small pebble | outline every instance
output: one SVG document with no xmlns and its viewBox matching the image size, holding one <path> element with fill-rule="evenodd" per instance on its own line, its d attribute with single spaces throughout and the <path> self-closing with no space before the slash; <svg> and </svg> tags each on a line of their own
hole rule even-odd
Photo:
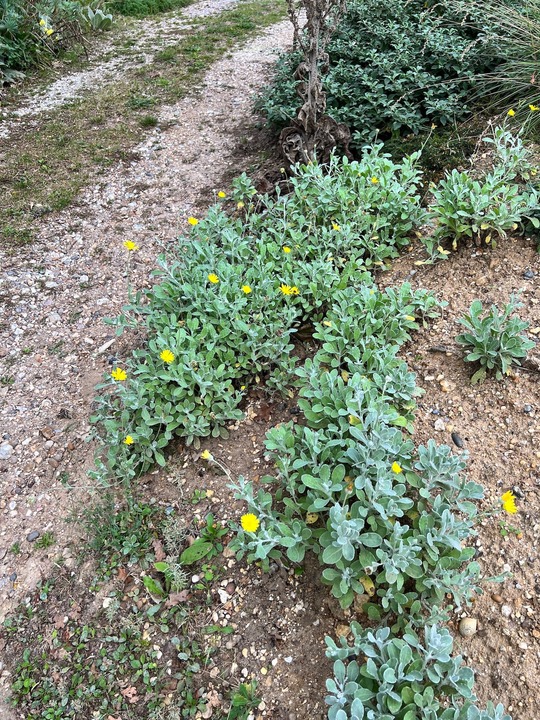
<svg viewBox="0 0 540 720">
<path fill-rule="evenodd" d="M 491 596 L 493 601 L 499 604 L 502 604 L 503 602 L 503 598 L 501 595 L 497 594 L 494 594 Z"/>
<path fill-rule="evenodd" d="M 530 280 L 534 279 L 535 275 L 535 273 L 530 269 L 528 269 L 524 272 L 523 277 L 526 279 Z"/>
<path fill-rule="evenodd" d="M 501 613 L 504 617 L 508 617 L 512 614 L 512 610 L 511 606 L 507 605 L 502 605 L 501 608 Z"/>
<path fill-rule="evenodd" d="M 532 405 L 528 404 L 525 404 L 523 407 L 523 412 L 527 414 L 531 413 L 533 409 Z"/>
<path fill-rule="evenodd" d="M 459 633 L 464 637 L 470 637 L 477 632 L 477 620 L 474 618 L 463 618 L 459 624 Z"/>
<path fill-rule="evenodd" d="M 6 460 L 10 458 L 13 453 L 13 447 L 8 443 L 4 443 L 0 444 L 0 460 Z"/>
<path fill-rule="evenodd" d="M 457 433 L 453 432 L 452 431 L 451 437 L 453 442 L 458 448 L 462 448 L 464 447 L 464 443 L 461 437 Z"/>
<path fill-rule="evenodd" d="M 26 538 L 28 542 L 34 542 L 40 535 L 41 534 L 37 531 L 33 531 L 29 533 Z"/>
</svg>

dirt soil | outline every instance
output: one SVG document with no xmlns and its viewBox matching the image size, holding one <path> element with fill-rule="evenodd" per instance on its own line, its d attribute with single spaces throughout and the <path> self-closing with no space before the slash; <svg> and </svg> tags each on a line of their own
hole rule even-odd
<svg viewBox="0 0 540 720">
<path fill-rule="evenodd" d="M 500 242 L 495 250 L 467 247 L 435 266 L 414 266 L 423 256 L 419 248 L 396 261 L 391 271 L 379 278 L 385 287 L 407 281 L 415 288 L 428 288 L 448 302 L 441 318 L 416 335 L 404 356 L 425 392 L 419 403 L 415 427 L 415 442 L 424 444 L 431 437 L 469 455 L 468 474 L 471 479 L 482 484 L 487 492 L 483 506 L 487 511 L 509 489 L 517 496 L 518 514 L 506 518 L 515 531 L 501 534 L 500 518 L 488 518 L 481 525 L 476 545 L 485 578 L 509 573 L 501 584 L 486 584 L 485 593 L 468 613 L 479 622 L 479 633 L 466 640 L 455 634 L 458 649 L 477 672 L 476 692 L 482 700 L 502 701 L 515 720 L 534 720 L 539 717 L 540 701 L 537 680 L 540 667 L 540 571 L 539 548 L 540 526 L 540 374 L 536 370 L 516 369 L 510 377 L 500 382 L 490 378 L 480 385 L 471 386 L 470 379 L 476 367 L 463 361 L 462 351 L 454 339 L 463 329 L 457 321 L 469 308 L 473 300 L 480 299 L 486 309 L 494 303 L 501 307 L 508 302 L 512 293 L 521 293 L 522 307 L 518 314 L 530 323 L 528 337 L 538 343 L 540 331 L 540 257 L 531 238 L 509 238 Z M 456 447 L 451 434 L 456 433 L 462 441 L 463 449 Z M 529 354 L 537 362 L 540 358 L 539 346 Z M 447 353 L 438 351 L 439 346 L 449 348 Z"/>
<path fill-rule="evenodd" d="M 156 255 L 187 227 L 187 216 L 201 214 L 233 175 L 260 167 L 262 157 L 252 152 L 265 139 L 251 110 L 253 95 L 268 77 L 274 47 L 286 47 L 292 38 L 288 24 L 283 22 L 217 65 L 208 73 L 203 91 L 161 112 L 159 125 L 129 163 L 119 163 L 104 183 L 88 188 L 76 207 L 44 218 L 39 240 L 31 247 L 2 258 L 0 355 L 2 439 L 0 446 L 0 622 L 34 594 L 39 583 L 59 571 L 64 581 L 49 616 L 63 614 L 74 598 L 90 618 L 100 602 L 87 591 L 93 560 L 84 551 L 79 526 L 65 523 L 65 517 L 91 501 L 93 488 L 85 473 L 92 467 L 93 447 L 87 442 L 94 387 L 116 358 L 123 358 L 137 337 L 117 339 L 103 320 L 118 313 L 126 298 L 128 281 L 137 288 L 150 287 Z M 485 577 L 508 573 L 503 583 L 491 584 L 467 614 L 478 619 L 479 631 L 472 638 L 462 639 L 457 632 L 458 615 L 451 625 L 459 650 L 477 672 L 477 692 L 481 700 L 502 701 L 515 720 L 538 720 L 540 703 L 537 681 L 540 667 L 540 588 L 538 548 L 540 533 L 540 396 L 539 373 L 519 368 L 508 379 L 470 386 L 473 368 L 463 360 L 454 339 L 460 330 L 457 320 L 477 297 L 485 303 L 505 304 L 512 292 L 521 291 L 521 317 L 530 322 L 530 338 L 540 338 L 540 258 L 531 239 L 508 238 L 494 250 L 467 247 L 435 266 L 414 265 L 424 254 L 416 246 L 377 279 L 383 287 L 404 282 L 431 289 L 449 303 L 441 318 L 417 334 L 403 354 L 425 391 L 418 408 L 414 439 L 421 444 L 431 437 L 469 455 L 469 477 L 485 486 L 487 511 L 506 490 L 513 489 L 520 512 L 508 520 L 515 529 L 502 534 L 498 517 L 484 520 L 476 546 Z M 222 591 L 207 619 L 231 622 L 236 629 L 220 650 L 219 663 L 234 681 L 257 679 L 262 700 L 256 716 L 281 720 L 324 719 L 324 681 L 331 669 L 324 655 L 324 635 L 343 631 L 354 615 L 341 611 L 318 580 L 319 568 L 309 560 L 302 576 L 275 565 L 267 575 L 224 552 Z M 177 446 L 168 468 L 148 474 L 141 484 L 142 496 L 164 507 L 180 509 L 201 518 L 211 511 L 221 522 L 236 518 L 244 510 L 233 498 L 226 477 L 200 459 L 200 452 Z M 265 432 L 276 423 L 294 417 L 294 404 L 254 394 L 248 400 L 245 420 L 232 427 L 230 439 L 203 444 L 228 468 L 233 479 L 242 474 L 255 480 L 268 471 L 263 442 Z M 7 659 L 0 659 L 0 687 L 5 698 L 12 680 Z M 35 535 L 53 531 L 57 544 L 47 549 L 35 549 Z M 128 270 L 122 242 L 131 239 L 140 246 Z M 193 507 L 188 499 L 203 489 L 208 497 Z M 0 706 L 0 718 L 19 717 L 5 706 Z"/>
</svg>

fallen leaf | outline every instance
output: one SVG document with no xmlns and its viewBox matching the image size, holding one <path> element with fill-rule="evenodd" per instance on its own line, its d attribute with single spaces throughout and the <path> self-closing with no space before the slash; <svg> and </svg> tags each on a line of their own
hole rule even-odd
<svg viewBox="0 0 540 720">
<path fill-rule="evenodd" d="M 175 593 L 171 593 L 168 598 L 165 604 L 165 609 L 170 608 L 183 603 L 189 599 L 189 590 L 182 590 L 181 592 Z"/>
<path fill-rule="evenodd" d="M 166 554 L 162 544 L 159 539 L 154 539 L 153 543 L 153 547 L 155 555 L 156 562 L 160 562 L 166 559 Z"/>
<path fill-rule="evenodd" d="M 54 616 L 54 624 L 56 629 L 60 629 L 63 628 L 66 622 L 67 618 L 66 616 L 59 614 Z"/>
<path fill-rule="evenodd" d="M 121 691 L 121 695 L 126 699 L 127 699 L 130 704 L 136 703 L 139 699 L 137 694 L 137 690 L 134 686 L 130 686 Z"/>
<path fill-rule="evenodd" d="M 272 411 L 272 406 L 266 403 L 261 403 L 257 410 L 257 420 L 264 422 L 268 422 L 270 418 Z"/>
</svg>

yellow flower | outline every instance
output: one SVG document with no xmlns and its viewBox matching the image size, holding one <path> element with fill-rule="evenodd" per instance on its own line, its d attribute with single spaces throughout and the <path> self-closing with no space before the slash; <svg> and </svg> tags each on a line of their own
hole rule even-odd
<svg viewBox="0 0 540 720">
<path fill-rule="evenodd" d="M 132 445 L 134 442 L 134 440 L 132 436 L 131 435 L 127 435 L 123 442 L 127 445 Z"/>
<path fill-rule="evenodd" d="M 241 201 L 237 203 L 237 208 L 240 209 L 244 208 L 244 202 Z"/>
<path fill-rule="evenodd" d="M 399 474 L 403 472 L 403 471 L 400 465 L 396 462 L 394 462 L 391 467 L 392 471 L 396 474 Z"/>
<path fill-rule="evenodd" d="M 251 287 L 248 285 L 243 285 L 241 289 L 246 295 L 251 293 L 252 291 Z"/>
<path fill-rule="evenodd" d="M 335 222 L 332 222 L 332 227 L 334 230 L 339 232 L 341 229 L 340 225 Z"/>
<path fill-rule="evenodd" d="M 54 30 L 51 28 L 46 28 L 45 31 L 46 35 L 49 36 L 53 34 Z M 538 109 L 537 107 L 536 109 Z"/>
<path fill-rule="evenodd" d="M 209 450 L 204 450 L 201 454 L 201 458 L 208 461 L 212 459 L 213 459 L 213 457 Z"/>
<path fill-rule="evenodd" d="M 529 104 L 529 108 L 531 112 L 539 111 L 540 109 L 540 107 L 537 106 L 533 104 Z"/>
<path fill-rule="evenodd" d="M 371 183 L 374 184 L 378 184 L 379 182 L 379 181 L 376 177 L 372 177 L 371 179 Z"/>
<path fill-rule="evenodd" d="M 509 109 L 507 115 L 511 117 L 515 116 L 515 111 L 513 109 Z"/>
<path fill-rule="evenodd" d="M 188 223 L 193 226 L 197 225 L 199 222 L 199 220 L 194 217 L 189 217 L 188 219 Z"/>
<path fill-rule="evenodd" d="M 161 352 L 160 357 L 163 362 L 168 363 L 168 364 L 173 362 L 175 358 L 175 355 L 169 349 L 165 349 Z"/>
<path fill-rule="evenodd" d="M 284 284 L 283 283 L 280 287 L 281 292 L 285 295 L 298 295 L 299 291 L 297 287 L 295 286 L 291 286 Z"/>
<path fill-rule="evenodd" d="M 405 318 L 407 321 L 411 321 L 411 322 L 415 321 L 415 317 L 410 315 L 406 315 Z"/>
<path fill-rule="evenodd" d="M 125 371 L 120 368 L 116 368 L 111 372 L 111 377 L 112 375 L 113 379 L 119 381 L 123 381 L 127 379 L 127 375 Z"/>
<path fill-rule="evenodd" d="M 226 193 L 222 191 L 219 191 L 217 194 L 219 198 L 224 198 L 226 197 Z"/>
<path fill-rule="evenodd" d="M 503 508 L 507 513 L 512 514 L 517 513 L 517 508 L 515 502 L 515 495 L 510 491 L 508 491 L 502 495 L 501 499 Z"/>
<path fill-rule="evenodd" d="M 124 247 L 129 251 L 135 251 L 139 249 L 139 246 L 134 242 L 130 240 L 127 240 L 123 242 Z"/>
<path fill-rule="evenodd" d="M 241 518 L 241 526 L 245 532 L 252 532 L 252 533 L 256 532 L 260 524 L 259 519 L 255 515 L 251 513 L 246 513 Z"/>
<path fill-rule="evenodd" d="M 215 284 L 219 283 L 219 279 L 217 275 L 213 273 L 211 273 L 207 275 L 208 279 L 211 283 Z"/>
<path fill-rule="evenodd" d="M 287 246 L 283 246 L 283 252 L 287 254 L 291 252 L 291 248 Z"/>
<path fill-rule="evenodd" d="M 44 27 L 46 24 L 45 20 L 43 19 L 44 18 L 40 19 L 40 26 Z"/>
</svg>

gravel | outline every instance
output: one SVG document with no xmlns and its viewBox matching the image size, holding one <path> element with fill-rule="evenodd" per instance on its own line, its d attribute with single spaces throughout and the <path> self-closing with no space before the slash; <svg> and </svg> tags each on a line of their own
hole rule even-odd
<svg viewBox="0 0 540 720">
<path fill-rule="evenodd" d="M 94 387 L 110 369 L 108 358 L 121 359 L 141 338 L 118 339 L 103 319 L 117 315 L 127 300 L 128 282 L 135 288 L 151 287 L 156 258 L 178 233 L 188 231 L 187 217 L 200 213 L 216 199 L 212 188 L 221 189 L 223 177 L 238 173 L 236 150 L 239 136 L 251 143 L 259 120 L 252 113 L 253 98 L 263 85 L 278 51 L 288 46 L 293 38 L 288 20 L 270 28 L 253 41 L 216 64 L 207 75 L 196 97 L 188 97 L 164 110 L 159 117 L 160 124 L 135 151 L 132 162 L 119 162 L 100 183 L 87 188 L 73 208 L 44 216 L 37 240 L 22 251 L 3 255 L 0 294 L 4 312 L 0 335 L 0 375 L 12 377 L 14 382 L 0 386 L 0 421 L 10 440 L 0 443 L 0 546 L 9 547 L 19 538 L 28 536 L 42 516 L 48 519 L 61 547 L 77 530 L 62 521 L 70 509 L 80 509 L 90 485 L 86 472 L 92 467 L 93 447 L 88 443 Z M 0 564 L 0 576 L 16 567 L 19 579 L 16 588 L 4 586 L 0 589 L 0 621 L 34 587 L 47 567 L 32 558 L 15 557 L 9 553 Z M 132 255 L 128 272 L 124 240 L 133 239 L 141 249 Z M 225 0 L 194 4 L 188 12 L 205 7 L 208 13 L 224 6 Z M 246 169 L 254 161 L 246 151 Z M 65 484 L 77 488 L 68 493 Z M 16 498 L 16 510 L 8 509 Z"/>
</svg>

